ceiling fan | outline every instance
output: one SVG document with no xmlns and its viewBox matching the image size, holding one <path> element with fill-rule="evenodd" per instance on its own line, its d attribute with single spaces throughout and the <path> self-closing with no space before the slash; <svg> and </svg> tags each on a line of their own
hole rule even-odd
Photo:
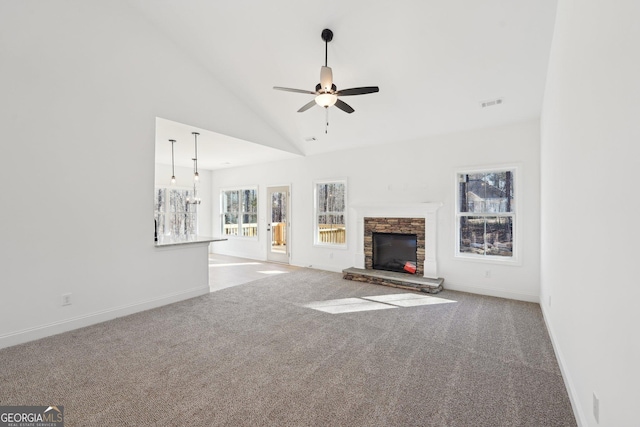
<svg viewBox="0 0 640 427">
<path fill-rule="evenodd" d="M 379 92 L 379 88 L 375 86 L 362 87 L 339 90 L 333 82 L 332 69 L 327 66 L 327 56 L 328 44 L 333 38 L 333 32 L 329 29 L 324 29 L 321 34 L 322 39 L 325 43 L 325 65 L 321 67 L 320 78 L 320 83 L 316 85 L 315 91 L 312 91 L 274 86 L 274 89 L 278 90 L 315 95 L 315 98 L 300 108 L 297 112 L 302 112 L 306 111 L 315 105 L 327 108 L 334 105 L 349 114 L 354 112 L 353 108 L 338 97 L 345 96 L 361 95 Z"/>
</svg>

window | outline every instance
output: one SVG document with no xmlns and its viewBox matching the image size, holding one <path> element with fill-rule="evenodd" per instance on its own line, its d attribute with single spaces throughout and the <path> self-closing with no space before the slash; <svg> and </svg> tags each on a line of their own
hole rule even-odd
<svg viewBox="0 0 640 427">
<path fill-rule="evenodd" d="M 156 188 L 155 193 L 155 217 L 158 235 L 185 236 L 197 234 L 197 209 L 195 204 L 189 202 L 193 195 L 193 190 L 169 188 Z"/>
<path fill-rule="evenodd" d="M 314 243 L 320 245 L 346 245 L 346 181 L 324 181 L 315 183 L 315 236 Z"/>
<path fill-rule="evenodd" d="M 457 174 L 457 204 L 456 211 L 457 235 L 456 256 L 489 260 L 515 261 L 515 232 L 516 214 L 514 192 L 515 167 L 482 171 L 461 172 Z"/>
<path fill-rule="evenodd" d="M 257 237 L 257 207 L 258 201 L 256 188 L 249 189 L 229 190 L 223 190 L 221 193 L 221 213 L 222 235 L 229 236 Z"/>
</svg>

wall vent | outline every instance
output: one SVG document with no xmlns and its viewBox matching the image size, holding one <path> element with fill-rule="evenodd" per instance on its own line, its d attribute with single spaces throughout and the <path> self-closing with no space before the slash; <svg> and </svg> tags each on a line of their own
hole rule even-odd
<svg viewBox="0 0 640 427">
<path fill-rule="evenodd" d="M 485 108 L 493 106 L 500 105 L 504 103 L 504 99 L 502 98 L 496 98 L 498 99 L 494 99 L 480 102 L 480 104 L 481 108 Z"/>
</svg>

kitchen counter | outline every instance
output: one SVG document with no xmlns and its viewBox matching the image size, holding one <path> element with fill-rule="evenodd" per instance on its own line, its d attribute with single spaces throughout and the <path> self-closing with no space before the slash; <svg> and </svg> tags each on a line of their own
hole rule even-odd
<svg viewBox="0 0 640 427">
<path fill-rule="evenodd" d="M 205 243 L 207 244 L 213 242 L 225 241 L 229 239 L 223 238 L 219 238 L 203 236 L 184 236 L 180 237 L 172 236 L 158 236 L 158 241 L 154 243 L 156 247 L 161 247 L 181 245 L 200 244 Z"/>
</svg>

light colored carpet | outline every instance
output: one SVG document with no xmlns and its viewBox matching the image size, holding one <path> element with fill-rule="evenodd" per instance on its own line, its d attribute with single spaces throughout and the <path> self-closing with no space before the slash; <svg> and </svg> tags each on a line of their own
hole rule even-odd
<svg viewBox="0 0 640 427">
<path fill-rule="evenodd" d="M 301 269 L 167 306 L 14 347 L 0 350 L 0 405 L 64 405 L 67 426 L 414 426 L 576 426 L 573 414 L 538 305 L 448 291 L 437 295 L 458 302 L 331 315 L 302 306 L 314 301 L 399 293 L 398 289 L 342 280 L 339 274 Z"/>
</svg>

